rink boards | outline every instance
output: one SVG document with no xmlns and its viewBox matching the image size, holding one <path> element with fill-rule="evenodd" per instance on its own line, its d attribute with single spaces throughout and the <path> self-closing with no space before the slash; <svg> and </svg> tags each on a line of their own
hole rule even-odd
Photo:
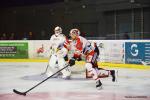
<svg viewBox="0 0 150 100">
<path fill-rule="evenodd" d="M 99 59 L 99 65 L 104 66 L 113 66 L 115 67 L 120 66 L 126 67 L 130 66 L 127 64 L 133 64 L 135 65 L 130 65 L 134 68 L 138 67 L 142 68 L 142 62 L 150 63 L 150 40 L 90 40 L 91 43 L 96 42 L 97 45 L 100 52 Z M 1 62 L 2 61 L 10 61 L 29 62 L 46 62 L 50 55 L 49 44 L 49 40 L 21 40 L 17 41 L 0 41 L 0 58 L 2 58 Z M 70 53 L 70 51 L 68 55 L 72 54 Z"/>
<path fill-rule="evenodd" d="M 99 67 L 103 67 L 108 68 L 106 67 L 111 68 L 127 68 L 140 69 L 144 69 L 145 70 L 150 69 L 150 65 L 144 66 L 146 65 L 136 64 L 126 64 L 114 63 L 110 63 L 98 62 Z M 48 62 L 48 59 L 0 59 L 0 62 Z M 78 67 L 84 67 L 85 62 L 83 61 L 76 61 L 76 65 L 81 65 Z"/>
</svg>

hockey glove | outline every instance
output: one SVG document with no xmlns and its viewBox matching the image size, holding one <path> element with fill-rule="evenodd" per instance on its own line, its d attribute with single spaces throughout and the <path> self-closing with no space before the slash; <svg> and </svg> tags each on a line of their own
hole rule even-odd
<svg viewBox="0 0 150 100">
<path fill-rule="evenodd" d="M 75 58 L 74 60 L 73 58 L 69 60 L 69 65 L 71 66 L 75 65 Z"/>
</svg>

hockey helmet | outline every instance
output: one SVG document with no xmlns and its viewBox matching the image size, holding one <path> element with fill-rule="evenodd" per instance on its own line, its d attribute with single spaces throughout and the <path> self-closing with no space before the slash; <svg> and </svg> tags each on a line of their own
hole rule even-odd
<svg viewBox="0 0 150 100">
<path fill-rule="evenodd" d="M 75 28 L 76 29 L 71 29 L 70 31 L 70 35 L 74 35 L 79 36 L 80 35 L 80 31 L 79 30 Z"/>
<path fill-rule="evenodd" d="M 54 31 L 56 36 L 57 36 L 62 33 L 62 28 L 58 26 L 56 27 L 55 27 Z"/>
</svg>

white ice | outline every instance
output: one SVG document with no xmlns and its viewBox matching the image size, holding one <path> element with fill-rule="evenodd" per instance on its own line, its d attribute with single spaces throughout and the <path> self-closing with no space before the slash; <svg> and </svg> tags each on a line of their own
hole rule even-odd
<svg viewBox="0 0 150 100">
<path fill-rule="evenodd" d="M 66 80 L 59 78 L 52 78 L 43 83 L 36 88 L 31 91 L 30 92 L 30 93 L 43 92 L 58 92 L 56 91 L 63 92 L 87 92 L 91 93 L 95 92 L 104 93 L 108 94 L 111 93 L 118 95 L 131 96 L 146 96 L 146 98 L 150 99 L 150 70 L 143 70 L 131 69 L 121 68 L 117 68 L 118 72 L 117 82 L 113 82 L 111 81 L 111 77 L 102 79 L 101 80 L 103 84 L 103 89 L 98 91 L 95 87 L 95 81 L 91 79 L 85 79 L 85 77 L 84 73 L 80 75 L 74 74 L 72 75 L 72 79 L 70 80 Z M 12 89 L 16 89 L 20 91 L 25 91 L 43 80 L 47 76 L 41 76 L 40 74 L 45 71 L 47 64 L 48 63 L 32 63 L 26 63 L 28 62 L 20 63 L 21 62 L 13 63 L 2 63 L 1 61 L 0 66 L 0 94 L 11 93 L 13 93 Z"/>
</svg>

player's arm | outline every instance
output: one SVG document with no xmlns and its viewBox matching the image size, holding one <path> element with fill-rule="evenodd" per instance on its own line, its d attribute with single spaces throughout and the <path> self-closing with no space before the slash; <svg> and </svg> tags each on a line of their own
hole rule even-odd
<svg viewBox="0 0 150 100">
<path fill-rule="evenodd" d="M 81 39 L 77 39 L 76 42 L 75 48 L 74 55 L 73 57 L 79 61 L 81 60 L 82 51 L 82 47 L 83 43 L 79 40 Z"/>
<path fill-rule="evenodd" d="M 53 54 L 54 51 L 52 47 L 53 45 L 54 39 L 54 35 L 52 35 L 49 42 L 49 47 L 50 55 Z"/>
<path fill-rule="evenodd" d="M 68 50 L 72 49 L 71 48 L 69 39 L 66 37 L 65 38 L 64 47 Z"/>
<path fill-rule="evenodd" d="M 53 40 L 53 35 L 52 35 L 49 42 L 49 47 L 51 50 L 52 46 Z"/>
</svg>

